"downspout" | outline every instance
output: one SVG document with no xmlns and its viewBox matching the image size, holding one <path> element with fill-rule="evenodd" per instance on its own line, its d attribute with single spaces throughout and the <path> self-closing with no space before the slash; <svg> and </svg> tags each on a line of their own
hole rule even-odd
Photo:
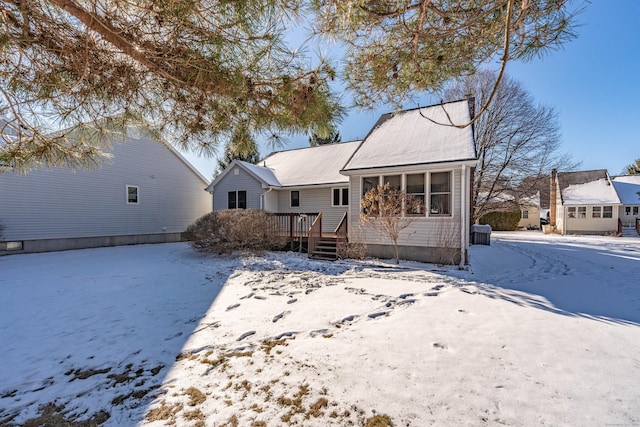
<svg viewBox="0 0 640 427">
<path fill-rule="evenodd" d="M 271 187 L 269 187 L 268 190 L 261 194 L 260 199 L 260 210 L 264 210 L 265 198 L 266 195 L 274 189 Z"/>
<path fill-rule="evenodd" d="M 466 258 L 467 254 L 466 247 L 468 232 L 467 222 L 468 220 L 467 210 L 465 206 L 467 206 L 469 197 L 466 190 L 466 165 L 463 164 L 461 168 L 461 227 L 461 256 L 459 268 L 461 269 L 465 266 Z"/>
</svg>

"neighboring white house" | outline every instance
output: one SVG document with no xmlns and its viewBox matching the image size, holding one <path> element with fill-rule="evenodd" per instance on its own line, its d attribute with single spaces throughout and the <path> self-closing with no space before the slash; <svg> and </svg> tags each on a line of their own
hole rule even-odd
<svg viewBox="0 0 640 427">
<path fill-rule="evenodd" d="M 625 227 L 635 227 L 636 220 L 640 218 L 640 175 L 632 175 L 630 176 L 618 176 L 613 178 L 612 182 L 617 192 L 622 204 L 619 210 L 619 217 Z"/>
<path fill-rule="evenodd" d="M 519 202 L 521 217 L 518 226 L 519 228 L 536 229 L 540 228 L 541 213 L 540 200 L 540 193 L 536 191 L 536 194 L 531 196 L 524 196 L 520 197 Z"/>
<path fill-rule="evenodd" d="M 551 178 L 550 225 L 562 234 L 615 234 L 618 230 L 618 221 L 621 202 L 617 192 L 606 170 L 600 170 L 569 172 L 560 172 L 552 171 Z"/>
<path fill-rule="evenodd" d="M 132 129 L 126 137 L 121 132 L 112 147 L 112 158 L 104 162 L 100 169 L 74 172 L 63 168 L 35 170 L 23 175 L 7 171 L 0 173 L 0 224 L 4 227 L 0 236 L 0 254 L 59 250 L 128 244 L 179 241 L 184 230 L 199 217 L 211 211 L 211 197 L 204 189 L 209 182 L 174 149 L 149 137 L 138 129 Z"/>
<path fill-rule="evenodd" d="M 471 125 L 460 129 L 450 124 L 467 124 L 472 117 L 468 100 L 460 101 L 383 115 L 362 142 L 343 143 L 274 153 L 256 165 L 233 161 L 207 189 L 213 193 L 214 209 L 243 208 L 257 207 L 270 212 L 287 213 L 322 212 L 324 232 L 332 232 L 346 212 L 349 240 L 367 243 L 369 256 L 393 258 L 393 248 L 387 238 L 378 235 L 360 219 L 360 199 L 367 190 L 379 184 L 389 183 L 424 201 L 423 210 L 410 214 L 416 218 L 412 225 L 402 233 L 399 242 L 400 256 L 405 259 L 432 261 L 442 259 L 443 251 L 452 253 L 452 262 L 466 262 L 469 239 L 470 203 L 471 183 L 476 160 L 475 147 Z"/>
</svg>

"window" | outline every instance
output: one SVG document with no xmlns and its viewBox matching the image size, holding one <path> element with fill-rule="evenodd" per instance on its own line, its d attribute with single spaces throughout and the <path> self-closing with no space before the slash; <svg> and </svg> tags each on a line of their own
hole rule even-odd
<svg viewBox="0 0 640 427">
<path fill-rule="evenodd" d="M 23 242 L 21 241 L 9 241 L 7 242 L 0 242 L 0 250 L 3 251 L 15 251 L 22 250 L 23 248 Z"/>
<path fill-rule="evenodd" d="M 293 207 L 299 207 L 300 205 L 300 198 L 299 191 L 291 191 L 290 194 L 290 206 Z"/>
<path fill-rule="evenodd" d="M 451 176 L 450 172 L 438 172 L 430 174 L 430 204 L 429 213 L 433 216 L 451 216 Z"/>
<path fill-rule="evenodd" d="M 127 204 L 138 204 L 139 202 L 139 198 L 138 187 L 136 186 L 128 185 L 126 186 Z"/>
<path fill-rule="evenodd" d="M 627 216 L 631 214 L 631 208 L 630 206 L 626 206 L 625 209 L 625 215 L 627 215 Z"/>
<path fill-rule="evenodd" d="M 578 218 L 586 218 L 586 207 L 578 207 Z"/>
<path fill-rule="evenodd" d="M 634 206 L 633 209 L 633 215 L 635 215 L 633 216 L 638 215 L 639 208 L 638 206 Z"/>
<path fill-rule="evenodd" d="M 383 181 L 384 185 L 389 184 L 390 189 L 401 189 L 401 175 L 394 175 L 390 176 L 383 176 Z"/>
<path fill-rule="evenodd" d="M 364 196 L 369 190 L 378 186 L 379 184 L 379 179 L 376 175 L 376 177 L 364 177 L 362 181 L 362 196 Z"/>
<path fill-rule="evenodd" d="M 568 207 L 568 218 L 576 218 L 576 208 L 574 207 Z"/>
<path fill-rule="evenodd" d="M 603 218 L 612 218 L 613 216 L 613 207 L 611 206 L 604 206 L 603 209 Z"/>
<path fill-rule="evenodd" d="M 415 209 L 411 212 L 407 212 L 407 214 L 419 215 L 424 213 L 425 197 L 425 174 L 410 174 L 406 176 L 406 194 L 413 196 L 416 199 L 420 201 L 420 205 Z"/>
<path fill-rule="evenodd" d="M 521 218 L 524 219 L 528 219 L 529 217 L 529 211 L 527 210 L 522 210 L 521 213 Z"/>
<path fill-rule="evenodd" d="M 349 188 L 333 188 L 332 191 L 332 206 L 348 206 L 349 202 Z"/>
<path fill-rule="evenodd" d="M 602 209 L 600 206 L 594 206 L 592 209 L 592 218 L 600 218 L 602 217 L 601 213 Z"/>
<path fill-rule="evenodd" d="M 228 193 L 228 209 L 247 209 L 247 191 L 232 191 Z"/>
</svg>

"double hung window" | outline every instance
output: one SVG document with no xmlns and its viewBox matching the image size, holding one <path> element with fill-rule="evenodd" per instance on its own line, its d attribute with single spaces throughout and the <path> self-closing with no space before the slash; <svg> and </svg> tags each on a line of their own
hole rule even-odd
<svg viewBox="0 0 640 427">
<path fill-rule="evenodd" d="M 228 193 L 228 209 L 247 209 L 247 191 L 232 191 Z"/>
</svg>

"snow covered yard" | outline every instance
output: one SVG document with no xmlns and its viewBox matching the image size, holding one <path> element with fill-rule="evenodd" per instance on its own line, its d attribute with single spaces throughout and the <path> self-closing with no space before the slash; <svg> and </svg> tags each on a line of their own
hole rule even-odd
<svg viewBox="0 0 640 427">
<path fill-rule="evenodd" d="M 547 236 L 537 232 L 493 233 L 491 246 L 472 246 L 469 271 L 412 263 L 396 266 L 381 262 L 317 262 L 295 254 L 271 253 L 262 257 L 224 258 L 198 255 L 185 244 L 122 247 L 0 257 L 0 425 L 19 424 L 41 412 L 41 406 L 50 403 L 67 412 L 65 417 L 93 418 L 107 426 L 288 426 L 363 425 L 366 419 L 392 420 L 394 426 L 459 425 L 640 425 L 640 239 Z"/>
</svg>

